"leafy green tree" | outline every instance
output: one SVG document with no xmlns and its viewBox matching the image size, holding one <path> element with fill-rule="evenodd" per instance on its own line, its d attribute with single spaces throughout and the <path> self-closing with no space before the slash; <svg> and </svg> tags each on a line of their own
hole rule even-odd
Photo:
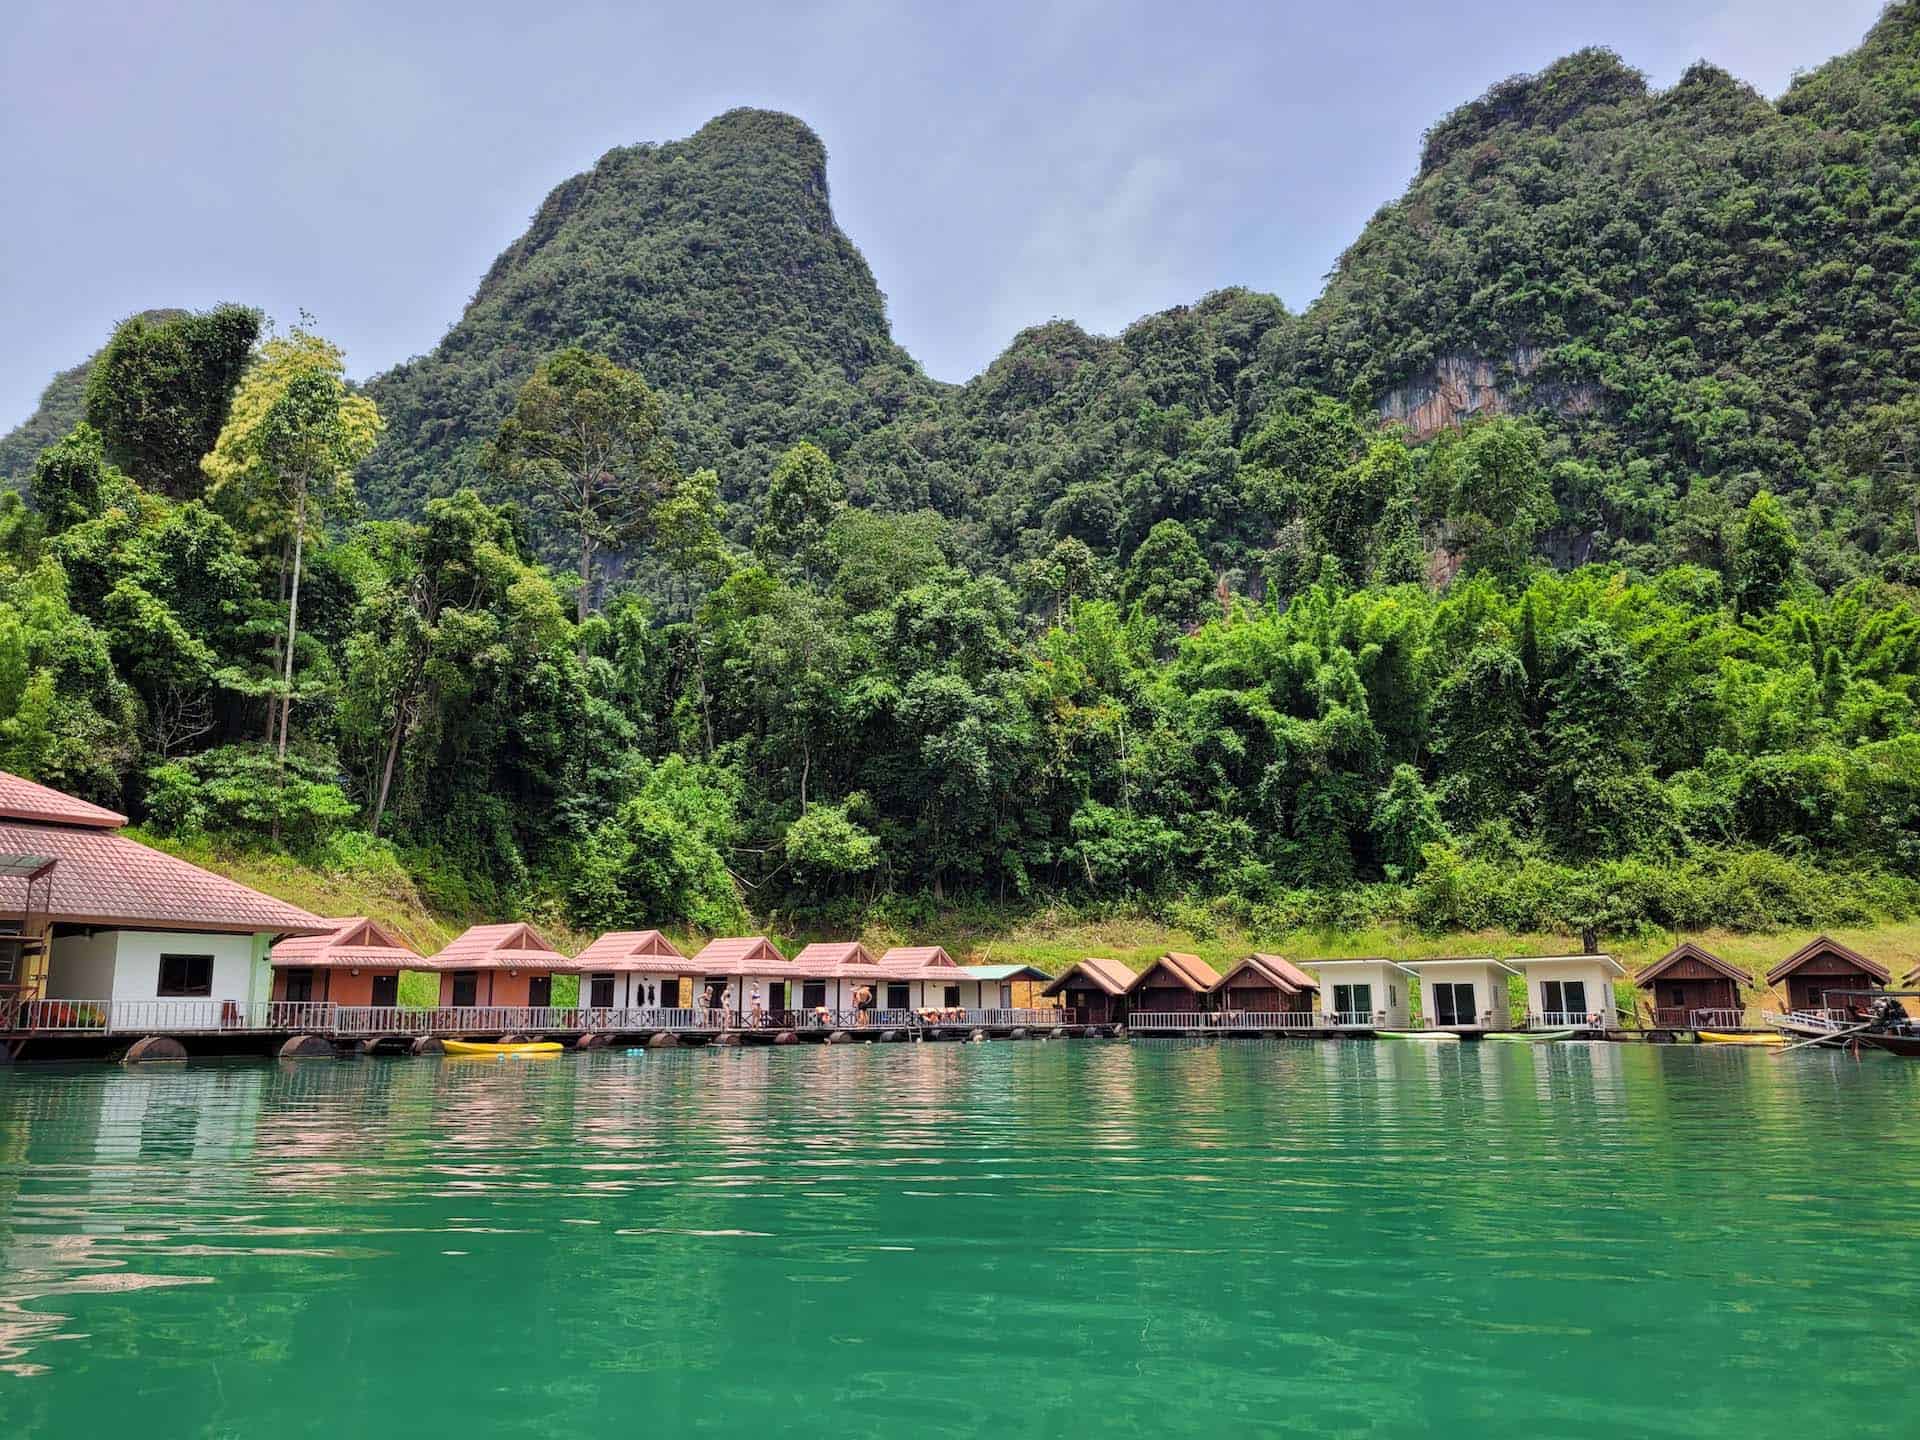
<svg viewBox="0 0 1920 1440">
<path fill-rule="evenodd" d="M 201 469 L 201 459 L 214 449 L 226 423 L 235 390 L 251 360 L 262 322 L 260 311 L 236 305 L 222 305 L 203 313 L 174 312 L 164 316 L 136 316 L 122 323 L 90 368 L 85 394 L 86 421 L 100 434 L 110 461 L 148 489 L 175 499 L 199 496 L 208 478 Z"/>
<path fill-rule="evenodd" d="M 1427 845 L 1447 843 L 1451 837 L 1434 800 L 1414 766 L 1403 763 L 1395 766 L 1388 784 L 1375 800 L 1369 824 L 1376 854 L 1390 879 L 1409 879 L 1421 869 Z"/>
<path fill-rule="evenodd" d="M 784 843 L 785 854 L 797 881 L 819 889 L 836 890 L 857 877 L 871 873 L 880 862 L 879 840 L 853 816 L 866 805 L 865 796 L 856 794 L 843 804 L 816 803 L 787 826 Z"/>
<path fill-rule="evenodd" d="M 1517 575 L 1531 556 L 1536 536 L 1556 517 L 1557 509 L 1545 466 L 1545 436 L 1533 422 L 1500 417 L 1469 426 L 1457 442 L 1445 446 L 1436 456 L 1437 479 L 1445 497 L 1446 512 L 1471 567 L 1507 576 Z"/>
<path fill-rule="evenodd" d="M 1215 578 L 1191 532 L 1177 520 L 1157 523 L 1130 559 L 1121 593 L 1124 603 L 1138 606 L 1169 633 L 1198 622 L 1212 604 Z"/>
<path fill-rule="evenodd" d="M 1758 615 L 1775 607 L 1785 597 L 1794 576 L 1799 544 L 1780 504 L 1770 492 L 1759 491 L 1750 502 L 1733 550 L 1733 591 L 1737 614 Z"/>
<path fill-rule="evenodd" d="M 574 345 L 546 359 L 521 388 L 512 411 L 501 424 L 489 455 L 495 472 L 534 496 L 543 510 L 571 535 L 577 559 L 576 619 L 584 621 L 595 600 L 600 555 L 624 551 L 642 536 L 656 504 L 677 480 L 672 444 L 664 428 L 660 402 L 642 377 L 605 356 Z"/>
<path fill-rule="evenodd" d="M 84 422 L 57 443 L 43 450 L 35 462 L 29 487 L 47 536 L 56 536 L 75 525 L 98 517 L 111 505 L 130 507 L 138 503 L 135 487 L 107 460 L 100 434 Z"/>
<path fill-rule="evenodd" d="M 755 551 L 769 560 L 783 560 L 794 566 L 810 584 L 823 569 L 826 558 L 824 544 L 830 527 L 846 502 L 846 490 L 826 452 L 805 441 L 784 453 L 774 468 L 768 484 L 762 520 L 754 539 Z"/>
</svg>

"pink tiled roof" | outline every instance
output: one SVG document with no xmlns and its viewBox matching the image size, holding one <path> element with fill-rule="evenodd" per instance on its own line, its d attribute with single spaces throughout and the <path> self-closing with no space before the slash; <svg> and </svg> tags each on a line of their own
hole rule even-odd
<svg viewBox="0 0 1920 1440">
<path fill-rule="evenodd" d="M 888 950 L 880 957 L 880 963 L 885 966 L 902 969 L 917 970 L 930 967 L 958 967 L 943 947 L 935 946 L 919 947 L 895 947 Z"/>
<path fill-rule="evenodd" d="M 45 822 L 99 829 L 116 829 L 129 823 L 124 815 L 6 772 L 0 772 L 0 818 Z"/>
<path fill-rule="evenodd" d="M 680 975 L 687 971 L 686 957 L 658 930 L 610 932 L 600 936 L 574 958 L 582 971 L 598 973 L 623 972 Z"/>
<path fill-rule="evenodd" d="M 816 942 L 806 946 L 791 958 L 792 967 L 817 975 L 835 973 L 840 967 L 855 966 L 866 968 L 878 968 L 878 963 L 870 951 L 860 942 Z"/>
<path fill-rule="evenodd" d="M 423 968 L 424 963 L 419 954 L 368 917 L 344 917 L 324 921 L 333 928 L 328 934 L 299 936 L 278 942 L 270 953 L 270 962 L 277 967 L 308 968 Z"/>
<path fill-rule="evenodd" d="M 437 970 L 509 969 L 517 970 L 570 970 L 577 968 L 574 962 L 553 949 L 532 927 L 522 922 L 472 926 L 430 959 L 430 967 Z"/>
<path fill-rule="evenodd" d="M 744 964 L 763 963 L 785 964 L 784 958 L 776 947 L 764 936 L 714 939 L 692 958 L 695 969 L 709 974 L 725 973 Z"/>
<path fill-rule="evenodd" d="M 293 906 L 105 829 L 75 823 L 51 824 L 0 818 L 0 852 L 48 856 L 58 862 L 51 875 L 50 916 L 62 922 L 125 927 L 229 933 L 313 934 L 329 932 L 332 923 Z M 0 906 L 18 911 L 24 904 L 22 881 L 0 881 Z"/>
</svg>

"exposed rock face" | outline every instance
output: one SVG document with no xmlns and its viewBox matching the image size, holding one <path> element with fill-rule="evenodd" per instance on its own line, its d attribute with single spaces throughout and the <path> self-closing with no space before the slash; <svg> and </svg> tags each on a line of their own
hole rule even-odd
<svg viewBox="0 0 1920 1440">
<path fill-rule="evenodd" d="M 1590 383 L 1533 380 L 1545 354 L 1538 346 L 1517 347 L 1505 360 L 1460 354 L 1442 356 L 1429 371 L 1387 392 L 1377 407 L 1383 425 L 1402 425 L 1419 441 L 1478 416 L 1507 414 L 1523 408 L 1545 408 L 1567 417 L 1592 413 L 1600 404 L 1600 390 Z"/>
</svg>

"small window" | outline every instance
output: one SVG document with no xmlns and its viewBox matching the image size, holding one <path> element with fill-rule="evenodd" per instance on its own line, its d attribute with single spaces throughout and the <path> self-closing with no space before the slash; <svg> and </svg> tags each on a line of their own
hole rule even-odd
<svg viewBox="0 0 1920 1440">
<path fill-rule="evenodd" d="M 809 1010 L 822 1009 L 826 1007 L 826 983 L 822 980 L 805 980 L 802 985 L 802 1007 Z"/>
<path fill-rule="evenodd" d="M 205 997 L 211 995 L 212 985 L 213 957 L 209 955 L 182 955 L 164 954 L 160 957 L 157 995 L 161 997 Z"/>
<path fill-rule="evenodd" d="M 952 1009 L 960 1008 L 961 1002 L 961 991 L 958 985 L 944 985 L 943 1003 L 945 1008 Z"/>
<path fill-rule="evenodd" d="M 1390 1007 L 1397 1007 L 1399 1003 L 1397 992 L 1397 986 L 1390 984 L 1388 988 Z"/>
</svg>

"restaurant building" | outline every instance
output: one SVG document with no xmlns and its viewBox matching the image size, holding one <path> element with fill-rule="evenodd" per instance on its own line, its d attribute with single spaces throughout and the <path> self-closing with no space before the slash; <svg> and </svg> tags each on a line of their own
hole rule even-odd
<svg viewBox="0 0 1920 1440">
<path fill-rule="evenodd" d="M 233 1024 L 269 1002 L 273 980 L 268 951 L 281 936 L 326 934 L 332 922 L 119 835 L 126 816 L 14 775 L 0 772 L 0 1009 L 19 1016 L 22 1002 L 63 1000 L 114 1013 L 123 1024 L 187 1028 Z"/>
<path fill-rule="evenodd" d="M 615 931 L 599 936 L 574 959 L 581 975 L 580 1005 L 600 1009 L 679 1009 L 691 987 L 685 980 L 690 968 L 687 958 L 660 930 Z"/>
<path fill-rule="evenodd" d="M 280 941 L 271 950 L 272 1000 L 294 1002 L 318 1001 L 353 1007 L 396 1007 L 399 1003 L 399 976 L 404 969 L 425 970 L 430 968 L 417 952 L 369 917 L 332 918 L 324 923 L 336 928 L 325 934 L 297 936 Z"/>
</svg>

